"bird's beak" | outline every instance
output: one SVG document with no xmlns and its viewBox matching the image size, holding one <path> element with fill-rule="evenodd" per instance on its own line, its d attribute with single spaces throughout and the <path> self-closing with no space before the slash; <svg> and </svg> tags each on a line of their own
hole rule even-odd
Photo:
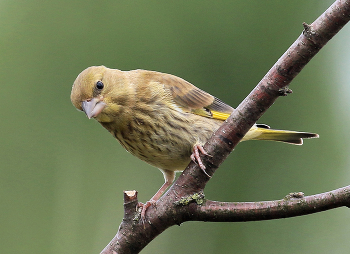
<svg viewBox="0 0 350 254">
<path fill-rule="evenodd" d="M 83 101 L 82 104 L 82 108 L 83 110 L 86 114 L 89 119 L 90 119 L 93 117 L 95 117 L 100 114 L 107 104 L 97 98 L 91 98 L 93 99 Z"/>
</svg>

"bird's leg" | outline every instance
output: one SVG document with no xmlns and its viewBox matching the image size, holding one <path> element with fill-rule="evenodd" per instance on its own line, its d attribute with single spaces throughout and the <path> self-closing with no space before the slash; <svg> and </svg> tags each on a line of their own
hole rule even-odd
<svg viewBox="0 0 350 254">
<path fill-rule="evenodd" d="M 142 206 L 141 217 L 142 219 L 145 218 L 145 214 L 148 207 L 155 204 L 157 201 L 162 195 L 165 191 L 171 184 L 171 182 L 167 182 L 167 180 L 156 193 L 151 199 L 144 204 L 140 204 L 138 205 Z"/>
<path fill-rule="evenodd" d="M 141 214 L 141 218 L 144 222 L 145 218 L 146 209 L 152 205 L 156 204 L 156 203 L 170 185 L 171 185 L 175 178 L 175 171 L 161 170 L 163 173 L 165 180 L 164 184 L 160 187 L 160 188 L 154 195 L 151 199 L 144 204 L 140 203 L 139 204 L 142 208 Z"/>
<path fill-rule="evenodd" d="M 193 147 L 193 152 L 191 156 L 190 155 L 191 160 L 198 164 L 204 173 L 210 178 L 212 177 L 205 171 L 206 168 L 203 163 L 200 157 L 200 152 L 205 155 L 210 156 L 204 149 L 202 145 L 198 144 L 195 144 Z"/>
</svg>

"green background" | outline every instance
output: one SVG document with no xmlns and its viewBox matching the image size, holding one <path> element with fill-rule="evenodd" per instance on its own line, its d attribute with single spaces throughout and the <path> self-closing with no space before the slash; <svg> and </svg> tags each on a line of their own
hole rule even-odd
<svg viewBox="0 0 350 254">
<path fill-rule="evenodd" d="M 187 80 L 235 107 L 240 103 L 302 31 L 302 22 L 310 23 L 333 2 L 328 0 L 290 1 L 122 1 L 95 0 L 38 1 L 2 0 L 0 4 L 0 41 L 1 115 L 0 148 L 0 253 L 99 253 L 116 233 L 123 214 L 122 191 L 136 189 L 142 202 L 147 201 L 163 183 L 163 176 L 158 170 L 131 156 L 95 120 L 89 120 L 72 106 L 69 96 L 72 84 L 79 73 L 88 66 L 99 65 L 125 70 L 141 68 L 174 74 Z M 313 59 L 291 85 L 294 94 L 279 99 L 259 121 L 276 128 L 315 132 L 320 134 L 320 140 L 306 140 L 302 147 L 279 143 L 250 141 L 240 144 L 212 178 L 205 191 L 207 198 L 224 201 L 255 201 L 281 199 L 290 192 L 301 191 L 308 195 L 324 192 L 350 184 L 349 164 L 349 102 L 350 30 L 348 25 Z M 295 218 L 257 222 L 235 223 L 216 223 L 190 222 L 168 229 L 148 245 L 141 253 L 349 253 L 350 211 L 344 207 L 321 213 Z"/>
</svg>

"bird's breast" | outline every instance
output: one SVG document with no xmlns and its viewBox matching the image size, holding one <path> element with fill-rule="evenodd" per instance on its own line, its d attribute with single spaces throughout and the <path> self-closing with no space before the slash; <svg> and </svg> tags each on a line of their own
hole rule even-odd
<svg viewBox="0 0 350 254">
<path fill-rule="evenodd" d="M 140 159 L 152 165 L 161 169 L 175 171 L 181 171 L 188 165 L 193 146 L 197 143 L 204 143 L 220 125 L 217 121 L 188 113 L 181 113 L 165 107 L 154 108 L 146 107 L 133 107 L 131 111 L 126 115 L 120 116 L 112 123 L 101 123 L 120 143 L 129 152 Z"/>
</svg>

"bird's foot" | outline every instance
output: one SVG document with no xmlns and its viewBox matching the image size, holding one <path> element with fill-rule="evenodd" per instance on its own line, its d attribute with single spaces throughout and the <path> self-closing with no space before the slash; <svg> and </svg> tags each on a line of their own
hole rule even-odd
<svg viewBox="0 0 350 254">
<path fill-rule="evenodd" d="M 141 216 L 141 220 L 144 224 L 146 221 L 146 216 L 145 216 L 147 209 L 151 206 L 156 204 L 156 200 L 152 200 L 152 199 L 148 201 L 144 204 L 140 202 L 138 203 L 138 207 L 142 208 L 141 209 L 140 218 Z"/>
<path fill-rule="evenodd" d="M 195 144 L 193 148 L 193 152 L 191 156 L 190 155 L 191 160 L 198 164 L 199 166 L 206 175 L 210 178 L 212 177 L 205 171 L 206 168 L 203 163 L 200 157 L 200 153 L 201 153 L 207 156 L 210 156 L 205 150 L 202 145 L 198 144 Z"/>
</svg>

